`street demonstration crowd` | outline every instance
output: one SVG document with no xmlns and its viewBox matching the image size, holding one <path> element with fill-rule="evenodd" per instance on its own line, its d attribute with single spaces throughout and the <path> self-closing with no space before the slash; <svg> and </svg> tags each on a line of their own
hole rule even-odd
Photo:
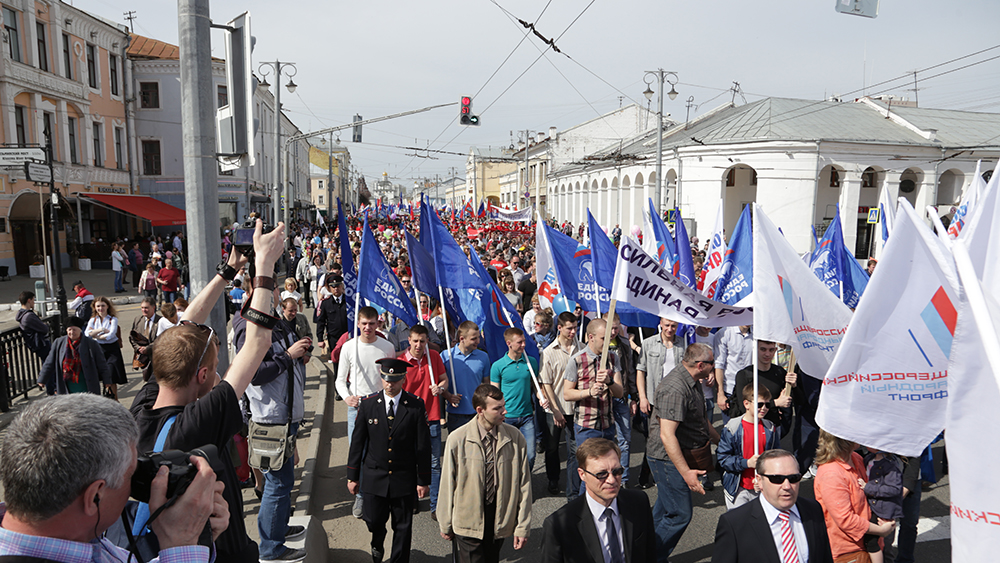
<svg viewBox="0 0 1000 563">
<path fill-rule="evenodd" d="M 31 403 L 8 428 L 0 450 L 0 476 L 4 489 L 0 554 L 18 560 L 139 561 L 301 561 L 307 552 L 285 544 L 304 537 L 302 526 L 289 526 L 298 429 L 303 420 L 306 364 L 314 354 L 328 361 L 336 377 L 337 398 L 347 405 L 349 450 L 347 476 L 355 516 L 369 526 L 373 562 L 383 561 L 388 523 L 393 531 L 389 561 L 408 562 L 417 500 L 429 497 L 430 512 L 459 562 L 497 561 L 506 537 L 521 550 L 530 533 L 535 455 L 543 458 L 547 495 L 565 495 L 567 503 L 543 521 L 542 561 L 666 561 L 692 519 L 692 496 L 713 489 L 720 474 L 728 511 L 718 522 L 712 561 L 811 562 L 912 562 L 921 490 L 919 460 L 863 448 L 819 429 L 814 419 L 822 384 L 796 367 L 788 346 L 753 339 L 752 326 L 688 330 L 665 318 L 655 327 L 627 327 L 615 316 L 542 308 L 534 263 L 534 229 L 520 224 L 441 217 L 467 255 L 474 249 L 501 291 L 523 317 L 502 333 L 508 351 L 495 362 L 486 354 L 482 328 L 470 321 L 455 323 L 436 297 L 415 291 L 405 235 L 420 232 L 413 213 L 368 219 L 377 241 L 420 318 L 413 327 L 367 303 L 349 311 L 339 228 L 300 222 L 265 233 L 258 222 L 251 261 L 232 243 L 236 233 L 225 230 L 219 273 L 189 303 L 180 298 L 170 258 L 130 256 L 130 265 L 146 263 L 155 282 L 127 336 L 144 383 L 128 411 L 117 402 L 117 386 L 126 382 L 122 333 L 113 303 L 78 284 L 65 335 L 48 342 L 46 325 L 33 313 L 34 294 L 23 292 L 18 317 L 30 348 L 44 360 L 39 382 L 52 397 Z M 252 486 L 261 502 L 257 518 L 259 545 L 246 532 L 241 489 Z M 233 317 L 225 339 L 204 323 L 223 294 Z M 352 265 L 359 262 L 362 217 L 345 220 Z M 232 347 L 230 368 L 218 374 L 218 348 L 224 340 Z M 645 454 L 640 467 L 629 464 L 634 434 Z M 814 479 L 815 501 L 798 495 L 801 480 Z M 582 242 L 584 226 L 551 225 Z M 699 271 L 705 255 L 693 238 L 691 252 Z M 754 393 L 752 355 L 757 353 L 759 388 Z M 617 246 L 622 234 L 617 225 L 606 234 Z M 525 351 L 529 339 L 538 346 L 540 360 Z M 780 449 L 780 441 L 791 433 L 792 452 Z M 656 486 L 655 503 L 641 490 Z M 898 525 L 898 549 L 890 546 Z"/>
</svg>

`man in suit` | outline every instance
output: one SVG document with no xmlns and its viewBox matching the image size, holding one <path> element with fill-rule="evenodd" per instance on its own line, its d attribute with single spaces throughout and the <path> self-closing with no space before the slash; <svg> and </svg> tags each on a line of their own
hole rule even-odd
<svg viewBox="0 0 1000 563">
<path fill-rule="evenodd" d="M 347 474 L 349 492 L 355 495 L 361 490 L 363 494 L 363 517 L 372 535 L 371 544 L 373 563 L 381 563 L 384 553 L 385 526 L 391 514 L 393 533 L 390 563 L 408 563 L 412 534 L 411 526 L 416 497 L 428 496 L 431 473 L 430 468 L 430 434 L 425 407 L 421 399 L 402 390 L 409 363 L 395 358 L 386 358 L 378 361 L 383 382 L 383 391 L 363 399 L 360 404 L 349 451 Z M 360 483 L 362 466 L 364 470 L 363 490 Z"/>
<path fill-rule="evenodd" d="M 581 443 L 577 450 L 578 471 L 587 493 L 576 498 L 546 518 L 544 525 L 541 560 L 545 563 L 624 563 L 653 562 L 656 558 L 656 536 L 648 496 L 643 492 L 624 489 L 621 482 L 624 469 L 620 462 L 620 451 L 616 443 L 603 438 L 591 438 Z"/>
<path fill-rule="evenodd" d="M 759 455 L 756 465 L 756 485 L 762 491 L 758 499 L 723 514 L 717 525 L 714 551 L 712 563 L 832 563 L 833 559 L 822 508 L 817 501 L 798 497 L 800 477 L 797 459 L 787 450 L 773 449 Z"/>
<path fill-rule="evenodd" d="M 148 345 L 138 345 L 133 340 L 134 355 L 140 358 L 144 366 L 148 364 L 152 352 L 146 350 L 154 341 L 158 333 L 157 326 L 161 316 L 156 313 L 156 303 L 154 298 L 146 297 L 141 301 L 141 315 L 134 320 L 131 331 L 146 338 Z"/>
<path fill-rule="evenodd" d="M 334 277 L 330 284 L 332 296 L 324 300 L 319 308 L 319 315 L 317 321 L 317 338 L 320 348 L 324 348 L 325 344 L 329 343 L 328 352 L 332 355 L 339 339 L 348 329 L 348 313 L 346 300 L 344 296 L 344 286 L 343 279 L 339 277 Z"/>
</svg>

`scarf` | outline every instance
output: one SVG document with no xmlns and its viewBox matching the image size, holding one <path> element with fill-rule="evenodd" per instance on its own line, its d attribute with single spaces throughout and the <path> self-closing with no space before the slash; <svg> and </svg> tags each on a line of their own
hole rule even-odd
<svg viewBox="0 0 1000 563">
<path fill-rule="evenodd" d="M 62 364 L 63 374 L 63 379 L 68 383 L 79 383 L 79 377 L 81 369 L 81 361 L 78 348 L 79 342 L 75 343 L 67 337 L 67 342 L 66 353 Z"/>
<path fill-rule="evenodd" d="M 77 298 L 84 297 L 90 295 L 94 295 L 85 288 L 82 288 L 76 295 Z"/>
</svg>

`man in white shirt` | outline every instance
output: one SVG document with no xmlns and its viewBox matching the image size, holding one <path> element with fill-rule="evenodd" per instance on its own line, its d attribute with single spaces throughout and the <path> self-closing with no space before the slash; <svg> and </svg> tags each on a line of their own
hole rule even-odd
<svg viewBox="0 0 1000 563">
<path fill-rule="evenodd" d="M 373 307 L 362 307 L 358 314 L 359 337 L 346 341 L 342 349 L 336 382 L 337 391 L 348 407 L 348 432 L 349 446 L 353 435 L 360 400 L 382 390 L 382 381 L 379 368 L 376 363 L 379 359 L 396 357 L 394 348 L 388 341 L 377 336 L 378 313 Z M 356 497 L 352 513 L 357 519 L 362 517 L 362 497 L 360 493 Z"/>
<path fill-rule="evenodd" d="M 729 399 L 733 396 L 736 375 L 740 370 L 752 364 L 753 342 L 751 326 L 745 325 L 736 327 L 728 327 L 718 332 L 714 349 L 715 355 L 715 377 L 717 384 L 717 404 L 723 416 L 723 423 L 728 422 L 729 418 L 727 413 L 729 406 Z"/>
<path fill-rule="evenodd" d="M 756 485 L 762 490 L 758 499 L 723 514 L 718 521 L 712 563 L 780 563 L 792 561 L 803 563 L 832 563 L 833 559 L 822 508 L 817 501 L 798 497 L 801 476 L 797 461 L 789 451 L 774 449 L 759 455 L 756 465 Z"/>
</svg>

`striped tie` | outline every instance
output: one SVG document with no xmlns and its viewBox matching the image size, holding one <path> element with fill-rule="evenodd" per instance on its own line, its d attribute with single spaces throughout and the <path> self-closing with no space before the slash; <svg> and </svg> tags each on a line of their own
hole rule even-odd
<svg viewBox="0 0 1000 563">
<path fill-rule="evenodd" d="M 492 504 L 495 500 L 496 493 L 495 472 L 495 438 L 491 433 L 487 433 L 483 442 L 485 453 L 485 492 L 486 504 Z"/>
<path fill-rule="evenodd" d="M 778 513 L 781 521 L 782 563 L 799 563 L 800 559 L 796 546 L 795 539 L 789 520 L 789 512 L 782 511 Z"/>
</svg>

